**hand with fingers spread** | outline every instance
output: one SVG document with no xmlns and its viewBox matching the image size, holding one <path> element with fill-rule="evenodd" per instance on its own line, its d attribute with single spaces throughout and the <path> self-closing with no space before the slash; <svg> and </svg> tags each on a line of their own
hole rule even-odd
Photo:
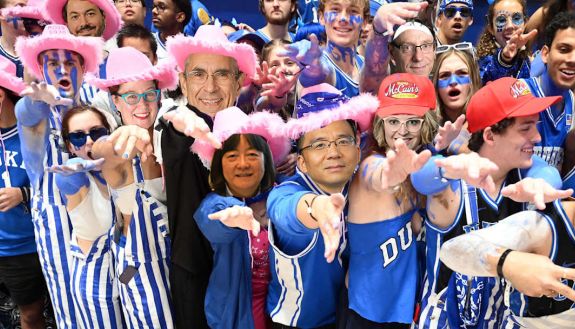
<svg viewBox="0 0 575 329">
<path fill-rule="evenodd" d="M 408 19 L 415 18 L 419 15 L 420 11 L 424 10 L 429 4 L 425 2 L 411 3 L 407 3 L 399 2 L 381 5 L 374 18 L 373 23 L 374 29 L 382 33 L 386 31 L 389 37 L 393 36 L 394 26 L 397 25 L 404 25 Z"/>
<path fill-rule="evenodd" d="M 16 187 L 9 187 L 5 188 L 0 188 L 0 212 L 4 212 L 8 211 L 16 206 L 23 201 L 23 196 L 20 188 Z"/>
<path fill-rule="evenodd" d="M 342 230 L 341 215 L 345 205 L 345 198 L 340 192 L 329 196 L 325 195 L 317 195 L 313 201 L 310 216 L 316 220 L 324 241 L 325 249 L 324 256 L 329 264 L 333 261 L 337 253 L 339 247 Z"/>
<path fill-rule="evenodd" d="M 56 165 L 46 168 L 46 171 L 54 173 L 58 173 L 67 176 L 72 175 L 76 173 L 83 172 L 96 171 L 100 171 L 103 164 L 105 160 L 104 158 L 93 160 L 88 160 L 78 157 L 70 159 L 64 164 L 60 165 Z"/>
<path fill-rule="evenodd" d="M 537 34 L 537 30 L 532 30 L 525 34 L 520 30 L 516 30 L 512 35 L 501 52 L 501 59 L 507 63 L 511 63 L 514 59 L 519 51 L 530 41 L 534 39 Z"/>
<path fill-rule="evenodd" d="M 459 135 L 462 129 L 465 122 L 465 115 L 463 114 L 457 118 L 455 122 L 448 121 L 441 127 L 439 127 L 436 137 L 434 139 L 434 148 L 437 150 L 442 150 L 450 146 L 450 145 Z"/>
<path fill-rule="evenodd" d="M 270 82 L 262 84 L 262 90 L 260 94 L 262 96 L 269 96 L 273 97 L 280 98 L 284 97 L 289 92 L 294 89 L 298 79 L 298 75 L 294 75 L 286 76 L 283 72 L 279 72 L 277 75 L 273 74 L 270 74 L 269 77 Z"/>
<path fill-rule="evenodd" d="M 214 148 L 221 148 L 221 143 L 215 138 L 206 122 L 186 107 L 184 106 L 180 106 L 175 110 L 164 113 L 163 118 L 170 122 L 176 130 L 186 135 L 195 139 L 202 139 L 208 141 Z"/>
<path fill-rule="evenodd" d="M 272 74 L 268 64 L 266 61 L 262 61 L 261 65 L 256 65 L 256 74 L 254 78 L 253 80 L 252 78 L 252 84 L 260 88 L 265 84 L 270 82 L 269 77 Z"/>
<path fill-rule="evenodd" d="M 67 98 L 63 98 L 55 87 L 44 82 L 37 83 L 33 82 L 20 93 L 20 96 L 27 96 L 34 101 L 40 101 L 52 106 L 62 105 L 63 106 L 71 106 L 74 102 L 74 100 Z"/>
<path fill-rule="evenodd" d="M 252 231 L 253 235 L 256 236 L 259 234 L 260 228 L 260 224 L 254 217 L 253 211 L 250 207 L 242 206 L 235 205 L 235 206 L 230 207 L 214 213 L 208 215 L 208 218 L 212 220 L 219 220 L 225 225 L 229 227 L 235 227 L 240 228 L 244 230 Z"/>
<path fill-rule="evenodd" d="M 148 130 L 134 125 L 128 125 L 120 127 L 113 132 L 108 139 L 109 142 L 114 143 L 114 151 L 125 159 L 133 157 L 134 148 L 141 153 L 141 157 L 142 161 L 146 161 L 148 157 L 153 153 L 153 148 Z"/>
<path fill-rule="evenodd" d="M 410 174 L 420 169 L 428 161 L 431 156 L 431 152 L 429 150 L 425 150 L 420 153 L 415 152 L 408 147 L 403 140 L 399 139 L 395 141 L 395 149 L 387 152 L 385 162 L 381 163 L 384 167 L 381 176 L 381 181 L 382 189 L 388 189 L 398 185 L 405 181 Z"/>
<path fill-rule="evenodd" d="M 485 190 L 489 193 L 494 193 L 496 189 L 492 176 L 498 169 L 497 165 L 488 159 L 481 157 L 476 152 L 470 152 L 472 153 L 461 154 L 435 160 L 436 165 L 442 169 L 444 177 L 448 179 L 464 179 L 467 183 Z"/>
<path fill-rule="evenodd" d="M 512 251 L 507 257 L 502 268 L 504 277 L 512 284 L 514 288 L 527 295 L 533 297 L 555 297 L 560 294 L 571 300 L 575 301 L 575 291 L 561 279 L 571 280 L 575 280 L 575 269 L 562 267 L 555 264 L 546 256 L 518 251 Z"/>
<path fill-rule="evenodd" d="M 285 46 L 285 50 L 278 52 L 278 56 L 284 57 L 288 57 L 294 61 L 306 66 L 313 67 L 319 66 L 319 62 L 322 55 L 322 51 L 319 45 L 318 37 L 314 34 L 309 35 L 309 40 L 302 40 Z"/>
<path fill-rule="evenodd" d="M 527 177 L 514 184 L 509 185 L 503 188 L 501 192 L 502 195 L 511 199 L 517 202 L 529 202 L 534 204 L 536 208 L 541 210 L 545 209 L 545 204 L 554 201 L 554 200 L 566 198 L 572 195 L 574 189 L 558 190 L 552 187 L 548 182 L 541 178 L 535 178 Z"/>
</svg>

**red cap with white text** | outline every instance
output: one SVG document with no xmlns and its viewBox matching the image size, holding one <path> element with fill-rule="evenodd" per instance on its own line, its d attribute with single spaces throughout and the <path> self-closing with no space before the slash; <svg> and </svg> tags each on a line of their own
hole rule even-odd
<svg viewBox="0 0 575 329">
<path fill-rule="evenodd" d="M 389 76 L 382 81 L 378 93 L 378 97 L 380 105 L 376 114 L 382 118 L 392 115 L 407 114 L 422 116 L 428 111 L 436 108 L 436 99 L 434 87 L 429 78 L 422 76 L 406 73 L 398 73 Z"/>
</svg>

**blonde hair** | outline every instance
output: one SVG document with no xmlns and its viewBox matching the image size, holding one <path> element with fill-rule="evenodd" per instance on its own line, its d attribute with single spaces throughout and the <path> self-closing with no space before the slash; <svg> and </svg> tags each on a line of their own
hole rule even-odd
<svg viewBox="0 0 575 329">
<path fill-rule="evenodd" d="M 353 4 L 363 4 L 363 18 L 366 19 L 371 16 L 370 15 L 370 1 L 368 0 L 348 0 Z M 321 15 L 325 12 L 325 7 L 328 2 L 334 0 L 320 0 L 319 3 L 318 14 Z"/>
<path fill-rule="evenodd" d="M 445 105 L 439 95 L 439 89 L 437 85 L 439 77 L 439 71 L 444 61 L 452 55 L 458 56 L 466 65 L 468 69 L 471 82 L 471 88 L 467 96 L 466 102 L 465 102 L 462 114 L 465 114 L 469 101 L 476 91 L 480 89 L 482 85 L 481 76 L 480 76 L 478 64 L 473 55 L 466 51 L 456 50 L 452 48 L 447 51 L 437 55 L 433 69 L 432 81 L 435 88 L 437 103 L 435 111 L 438 123 L 441 125 L 446 122 L 447 116 L 445 113 Z"/>
</svg>

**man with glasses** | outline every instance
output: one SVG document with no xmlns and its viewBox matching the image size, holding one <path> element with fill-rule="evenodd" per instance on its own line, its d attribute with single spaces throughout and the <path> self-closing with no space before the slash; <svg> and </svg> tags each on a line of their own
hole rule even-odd
<svg viewBox="0 0 575 329">
<path fill-rule="evenodd" d="M 121 16 L 124 25 L 133 24 L 137 24 L 143 26 L 145 25 L 146 9 L 145 0 L 115 0 L 114 3 L 117 9 Z"/>
<path fill-rule="evenodd" d="M 297 120 L 288 121 L 286 128 L 289 137 L 297 141 L 298 153 L 298 172 L 271 191 L 267 203 L 267 211 L 270 218 L 269 230 L 272 249 L 270 253 L 271 275 L 267 300 L 267 309 L 273 322 L 273 328 L 335 328 L 339 296 L 344 286 L 345 271 L 342 256 L 347 244 L 345 221 L 347 214 L 347 196 L 349 183 L 360 160 L 359 135 L 358 126 L 363 131 L 368 129 L 378 105 L 377 99 L 370 95 L 357 96 L 350 100 L 334 87 L 325 83 L 302 90 L 302 99 L 297 104 Z"/>
<path fill-rule="evenodd" d="M 437 41 L 438 45 L 451 44 L 455 44 L 461 42 L 464 35 L 469 26 L 473 24 L 473 0 L 442 0 L 438 8 L 438 14 L 435 23 L 437 30 Z"/>
<path fill-rule="evenodd" d="M 163 117 L 156 128 L 156 134 L 162 137 L 156 140 L 155 150 L 161 149 L 161 154 L 156 154 L 159 162 L 163 164 L 172 247 L 170 280 L 174 310 L 176 327 L 181 328 L 208 328 L 204 310 L 204 299 L 212 267 L 213 252 L 209 243 L 199 229 L 192 216 L 205 196 L 212 191 L 208 182 L 208 170 L 195 153 L 190 152 L 190 147 L 196 138 L 207 138 L 211 136 L 210 130 L 216 113 L 235 104 L 242 86 L 255 77 L 257 61 L 255 52 L 249 45 L 231 43 L 219 27 L 212 25 L 201 25 L 193 38 L 177 35 L 167 41 L 167 48 L 172 62 L 177 65 L 181 90 L 187 101 L 187 106 L 173 107 Z"/>
<path fill-rule="evenodd" d="M 166 48 L 166 41 L 168 37 L 177 35 L 183 32 L 186 25 L 188 24 L 192 17 L 192 8 L 189 0 L 153 0 L 152 17 L 152 23 L 157 30 L 154 34 L 158 45 L 157 52 L 158 61 L 168 58 L 168 54 Z"/>
</svg>

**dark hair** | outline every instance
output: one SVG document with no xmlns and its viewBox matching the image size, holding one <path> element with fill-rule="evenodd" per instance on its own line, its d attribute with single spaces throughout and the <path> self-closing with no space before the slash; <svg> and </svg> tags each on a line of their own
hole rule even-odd
<svg viewBox="0 0 575 329">
<path fill-rule="evenodd" d="M 269 59 L 270 52 L 275 48 L 279 46 L 283 46 L 287 45 L 292 44 L 292 42 L 282 39 L 273 39 L 265 44 L 262 49 L 261 58 L 262 61 L 266 61 L 266 63 Z"/>
<path fill-rule="evenodd" d="M 100 120 L 103 126 L 110 131 L 111 129 L 110 125 L 107 119 L 103 113 L 95 107 L 86 105 L 80 105 L 72 108 L 66 112 L 62 119 L 61 130 L 61 135 L 63 140 L 66 145 L 69 141 L 69 132 L 70 134 L 69 126 L 69 122 L 72 117 L 77 114 L 85 112 L 91 112 L 95 114 Z"/>
<path fill-rule="evenodd" d="M 269 146 L 264 138 L 259 135 L 253 134 L 234 134 L 227 139 L 222 145 L 222 148 L 216 150 L 212 159 L 209 177 L 210 186 L 218 194 L 225 196 L 226 194 L 226 183 L 223 172 L 222 160 L 225 153 L 235 150 L 238 146 L 242 136 L 244 136 L 249 145 L 256 150 L 262 152 L 264 157 L 264 174 L 260 184 L 260 191 L 266 191 L 273 186 L 275 179 L 275 169 L 271 152 Z"/>
<path fill-rule="evenodd" d="M 327 40 L 327 38 L 324 26 L 318 23 L 308 23 L 298 28 L 294 40 L 294 42 L 300 41 L 308 38 L 312 34 L 316 35 L 320 43 L 325 43 Z"/>
<path fill-rule="evenodd" d="M 484 143 L 483 135 L 484 129 L 480 129 L 482 130 L 476 132 L 472 134 L 468 143 L 468 147 L 471 151 L 478 152 L 481 147 Z M 515 123 L 515 117 L 506 118 L 491 126 L 492 133 L 501 135 L 501 134 L 505 133 L 507 129 Z"/>
<path fill-rule="evenodd" d="M 538 31 L 544 31 L 546 26 L 547 28 L 551 21 L 560 13 L 564 12 L 568 12 L 568 4 L 569 0 L 547 0 L 542 7 L 542 16 L 541 25 L 537 27 Z M 542 32 L 541 37 L 537 39 L 543 42 L 545 37 Z"/>
<path fill-rule="evenodd" d="M 3 87 L 0 87 L 5 93 L 7 99 L 8 98 L 10 100 L 13 105 L 15 105 L 21 97 L 17 94 Z"/>
<path fill-rule="evenodd" d="M 298 12 L 298 1 L 296 0 L 290 0 L 291 4 L 296 6 L 295 7 L 294 10 L 290 14 L 288 22 L 292 20 L 293 18 L 297 16 Z M 265 0 L 259 0 L 259 9 L 261 14 L 265 16 L 264 6 L 263 4 Z"/>
<path fill-rule="evenodd" d="M 495 37 L 490 31 L 489 29 L 492 28 L 495 11 L 494 6 L 504 0 L 495 0 L 488 8 L 488 12 L 486 16 L 486 25 L 478 41 L 477 54 L 479 58 L 486 56 L 495 54 L 495 53 L 499 47 L 504 47 L 504 45 L 497 45 Z M 522 13 L 527 19 L 527 7 L 526 0 L 515 0 L 523 7 Z M 518 53 L 521 59 L 526 58 L 528 54 L 528 50 L 522 50 Z"/>
<path fill-rule="evenodd" d="M 555 37 L 558 30 L 562 30 L 570 28 L 575 28 L 575 13 L 567 12 L 561 12 L 553 18 L 547 26 L 545 30 L 545 44 L 547 47 L 551 47 Z"/>
<path fill-rule="evenodd" d="M 68 1 L 66 1 L 66 2 L 62 9 L 62 16 L 65 22 L 67 23 L 67 7 Z M 105 22 L 105 17 L 106 17 L 105 13 L 102 9 L 97 6 L 95 7 L 97 7 L 104 18 L 104 24 Z"/>
<path fill-rule="evenodd" d="M 227 26 L 232 28 L 236 30 L 236 31 L 238 30 L 237 26 L 233 24 L 233 23 L 227 20 L 219 20 L 221 28 L 222 27 Z M 217 20 L 211 20 L 211 21 L 206 24 L 208 25 L 215 25 L 216 21 Z"/>
<path fill-rule="evenodd" d="M 176 7 L 176 12 L 182 12 L 185 14 L 185 18 L 182 24 L 185 27 L 190 21 L 192 17 L 192 10 L 191 1 L 189 0 L 172 0 L 172 1 Z"/>
<path fill-rule="evenodd" d="M 157 48 L 157 44 L 154 36 L 148 29 L 138 24 L 132 23 L 123 26 L 117 33 L 117 45 L 119 48 L 123 47 L 123 43 L 125 38 L 136 38 L 145 40 L 149 42 L 152 51 L 154 56 L 156 56 Z"/>
</svg>

